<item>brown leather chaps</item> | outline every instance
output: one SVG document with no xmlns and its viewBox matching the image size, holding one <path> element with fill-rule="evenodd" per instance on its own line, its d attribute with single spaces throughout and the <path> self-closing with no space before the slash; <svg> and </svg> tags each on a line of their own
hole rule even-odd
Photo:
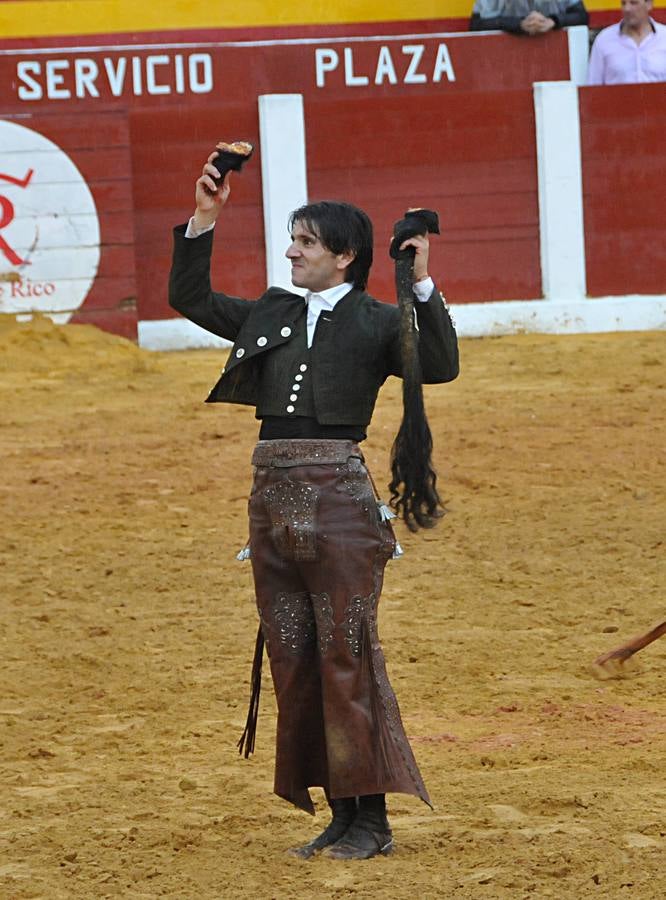
<svg viewBox="0 0 666 900">
<path fill-rule="evenodd" d="M 389 523 L 381 521 L 373 488 L 357 444 L 342 440 L 261 440 L 254 452 L 255 478 L 249 503 L 251 556 L 260 622 L 268 652 L 278 708 L 274 793 L 309 812 L 315 812 L 308 788 L 320 785 L 330 799 L 391 792 L 410 793 L 431 804 L 403 728 L 396 698 L 388 680 L 377 628 L 377 612 L 385 565 L 395 549 L 395 539 Z"/>
</svg>

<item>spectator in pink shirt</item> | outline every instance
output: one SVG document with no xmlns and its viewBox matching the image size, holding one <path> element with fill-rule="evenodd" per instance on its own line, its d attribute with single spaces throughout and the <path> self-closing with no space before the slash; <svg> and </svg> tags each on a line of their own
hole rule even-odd
<svg viewBox="0 0 666 900">
<path fill-rule="evenodd" d="M 589 62 L 588 81 L 589 85 L 636 83 L 666 81 L 666 27 L 651 18 L 652 0 L 621 0 L 623 16 L 621 23 L 603 29 L 594 42 Z"/>
</svg>

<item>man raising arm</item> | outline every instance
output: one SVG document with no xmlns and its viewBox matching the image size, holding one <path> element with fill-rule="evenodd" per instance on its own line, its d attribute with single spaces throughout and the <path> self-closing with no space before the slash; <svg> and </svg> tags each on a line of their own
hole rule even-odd
<svg viewBox="0 0 666 900">
<path fill-rule="evenodd" d="M 209 394 L 208 401 L 250 404 L 262 425 L 252 461 L 256 471 L 249 505 L 250 549 L 260 627 L 253 671 L 253 693 L 244 740 L 246 754 L 253 749 L 263 645 L 267 645 L 278 710 L 274 792 L 307 812 L 315 812 L 308 788 L 323 787 L 332 812 L 331 824 L 319 835 L 291 852 L 305 859 L 324 849 L 334 858 L 355 859 L 390 853 L 394 844 L 384 801 L 387 792 L 404 792 L 431 803 L 403 728 L 395 695 L 389 682 L 377 630 L 377 615 L 385 565 L 396 549 L 395 537 L 370 480 L 361 450 L 380 386 L 388 376 L 402 374 L 398 309 L 368 296 L 366 286 L 373 255 L 372 224 L 363 210 L 337 200 L 302 205 L 290 217 L 291 242 L 285 254 L 291 260 L 292 284 L 307 291 L 306 297 L 272 286 L 255 302 L 212 291 L 210 284 L 212 226 L 230 197 L 229 175 L 218 189 L 212 154 L 196 184 L 196 210 L 188 225 L 176 228 L 169 303 L 199 325 L 234 342 L 222 376 Z M 420 235 L 403 242 L 415 250 L 413 279 L 424 381 L 447 382 L 458 376 L 457 336 L 447 309 L 428 272 L 429 241 Z"/>
</svg>

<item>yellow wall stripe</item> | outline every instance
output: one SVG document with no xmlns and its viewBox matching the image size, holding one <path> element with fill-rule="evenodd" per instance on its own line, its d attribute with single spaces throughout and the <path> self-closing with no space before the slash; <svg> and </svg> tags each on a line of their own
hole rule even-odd
<svg viewBox="0 0 666 900">
<path fill-rule="evenodd" d="M 406 6 L 403 0 L 339 0 L 335 2 L 316 0 L 307 4 L 280 3 L 275 0 L 249 0 L 237 4 L 194 0 L 187 2 L 178 0 L 138 3 L 134 0 L 51 0 L 47 3 L 42 0 L 12 0 L 0 4 L 0 35 L 7 37 L 23 37 L 83 34 L 214 28 L 246 28 L 269 26 L 366 22 L 437 18 L 443 17 L 442 3 L 437 0 L 416 0 Z M 469 16 L 469 0 L 447 0 L 447 16 Z"/>
</svg>

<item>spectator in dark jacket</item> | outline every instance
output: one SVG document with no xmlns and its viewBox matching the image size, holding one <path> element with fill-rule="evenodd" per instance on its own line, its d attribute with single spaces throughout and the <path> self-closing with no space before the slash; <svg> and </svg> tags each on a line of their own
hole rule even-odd
<svg viewBox="0 0 666 900">
<path fill-rule="evenodd" d="M 578 25 L 587 25 L 589 17 L 582 0 L 575 2 L 571 0 L 476 0 L 470 23 L 470 30 L 475 31 L 500 30 L 516 34 L 524 34 L 535 36 L 546 33 L 554 29 Z"/>
</svg>

